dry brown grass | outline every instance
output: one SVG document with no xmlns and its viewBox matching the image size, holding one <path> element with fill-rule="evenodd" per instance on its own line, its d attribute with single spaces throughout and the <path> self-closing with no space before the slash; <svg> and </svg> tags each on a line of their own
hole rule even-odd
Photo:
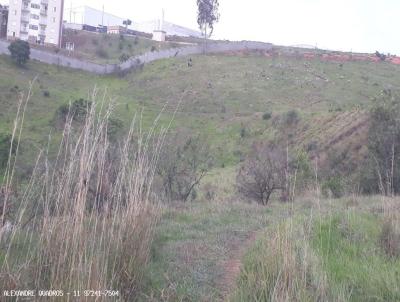
<svg viewBox="0 0 400 302">
<path fill-rule="evenodd" d="M 109 117 L 112 111 L 112 105 L 106 106 L 104 100 L 96 103 L 97 96 L 95 91 L 91 100 L 94 105 L 89 108 L 85 121 L 79 125 L 74 124 L 71 115 L 67 120 L 57 156 L 52 160 L 48 159 L 47 150 L 42 151 L 38 158 L 31 179 L 24 186 L 23 190 L 14 206 L 15 212 L 11 219 L 12 231 L 0 233 L 0 264 L 1 269 L 0 288 L 9 289 L 56 289 L 68 292 L 90 290 L 118 290 L 123 300 L 132 301 L 138 296 L 140 283 L 144 268 L 148 260 L 154 229 L 158 216 L 158 206 L 151 193 L 154 171 L 165 132 L 161 130 L 161 134 L 155 135 L 155 125 L 146 135 L 141 131 L 140 126 L 134 121 L 121 145 L 117 147 L 110 144 L 107 133 Z M 23 124 L 24 114 L 30 95 L 21 99 L 13 134 L 14 141 L 18 146 Z M 15 159 L 10 158 L 4 180 L 4 188 L 10 188 L 14 181 Z M 12 202 L 6 196 L 3 208 Z M 100 297 L 95 301 L 105 301 L 110 298 Z M 6 218 L 3 214 L 1 224 L 5 224 Z M 85 300 L 91 298 L 82 297 L 76 300 Z"/>
</svg>

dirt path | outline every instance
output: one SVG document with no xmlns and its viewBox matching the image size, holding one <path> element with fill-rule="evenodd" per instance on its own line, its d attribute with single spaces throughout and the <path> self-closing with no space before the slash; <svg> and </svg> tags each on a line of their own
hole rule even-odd
<svg viewBox="0 0 400 302">
<path fill-rule="evenodd" d="M 245 240 L 235 243 L 229 255 L 229 259 L 220 263 L 221 270 L 224 272 L 217 284 L 217 288 L 218 288 L 221 294 L 220 301 L 228 301 L 229 295 L 235 290 L 236 283 L 241 271 L 243 258 L 248 250 L 252 247 L 256 240 L 258 233 L 257 231 L 250 232 Z"/>
</svg>

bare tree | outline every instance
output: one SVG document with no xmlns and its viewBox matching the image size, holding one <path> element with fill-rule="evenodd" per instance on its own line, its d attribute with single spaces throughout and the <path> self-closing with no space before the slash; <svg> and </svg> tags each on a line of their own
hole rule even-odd
<svg viewBox="0 0 400 302">
<path fill-rule="evenodd" d="M 165 196 L 170 201 L 177 200 L 186 202 L 193 193 L 195 189 L 200 183 L 211 167 L 212 163 L 208 145 L 203 138 L 196 136 L 189 136 L 186 134 L 178 133 L 168 138 L 164 145 L 160 158 L 157 170 Z"/>
<path fill-rule="evenodd" d="M 285 190 L 286 184 L 285 185 L 286 179 L 285 175 L 286 167 L 286 155 L 285 151 L 273 145 L 255 144 L 252 148 L 251 152 L 241 167 L 237 176 L 237 188 L 240 194 L 247 198 L 254 200 L 263 205 L 267 205 L 273 192 L 279 190 Z"/>
<path fill-rule="evenodd" d="M 200 28 L 204 36 L 205 42 L 205 53 L 207 50 L 207 39 L 212 35 L 214 28 L 214 24 L 219 21 L 219 17 L 220 17 L 218 9 L 219 9 L 219 4 L 218 0 L 197 0 L 198 12 L 198 16 L 197 21 Z"/>
</svg>

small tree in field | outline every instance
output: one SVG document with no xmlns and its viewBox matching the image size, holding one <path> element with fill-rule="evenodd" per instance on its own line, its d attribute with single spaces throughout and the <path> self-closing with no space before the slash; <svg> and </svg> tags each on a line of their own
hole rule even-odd
<svg viewBox="0 0 400 302">
<path fill-rule="evenodd" d="M 212 158 L 210 154 L 209 146 L 203 138 L 182 133 L 178 133 L 174 136 L 168 137 L 161 152 L 157 168 L 157 172 L 160 179 L 162 188 L 168 201 L 181 201 L 185 202 L 189 200 L 204 177 L 212 166 Z"/>
<path fill-rule="evenodd" d="M 240 194 L 247 198 L 254 200 L 263 205 L 267 205 L 273 192 L 279 190 L 284 190 L 286 179 L 285 175 L 286 167 L 286 157 L 285 152 L 276 146 L 270 145 L 257 144 L 254 145 L 250 154 L 241 167 L 237 176 L 237 188 Z"/>
<path fill-rule="evenodd" d="M 218 11 L 219 7 L 219 3 L 218 0 L 197 0 L 198 12 L 198 16 L 197 21 L 200 28 L 204 36 L 205 42 L 205 51 L 207 47 L 207 39 L 212 35 L 214 28 L 214 24 L 219 21 L 220 16 Z"/>
<path fill-rule="evenodd" d="M 28 42 L 20 40 L 16 40 L 10 44 L 8 48 L 11 54 L 12 59 L 20 66 L 24 65 L 29 60 L 30 56 L 30 47 Z"/>
</svg>

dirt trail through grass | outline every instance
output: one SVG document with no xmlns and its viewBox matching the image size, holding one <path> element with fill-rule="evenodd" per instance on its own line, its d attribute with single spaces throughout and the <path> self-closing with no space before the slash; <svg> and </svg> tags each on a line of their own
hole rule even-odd
<svg viewBox="0 0 400 302">
<path fill-rule="evenodd" d="M 256 234 L 268 225 L 271 209 L 259 206 L 236 202 L 226 203 L 210 203 L 191 203 L 183 207 L 171 207 L 164 213 L 156 235 L 148 274 L 147 285 L 148 290 L 144 294 L 146 301 L 225 301 L 235 288 L 236 280 L 240 273 L 242 258 L 255 241 Z"/>
<path fill-rule="evenodd" d="M 229 259 L 220 263 L 220 268 L 224 274 L 217 284 L 218 289 L 221 294 L 221 301 L 228 301 L 229 295 L 231 294 L 235 287 L 238 276 L 239 277 L 242 266 L 242 261 L 244 256 L 248 250 L 255 242 L 257 237 L 258 231 L 251 231 L 246 239 L 240 243 L 236 243 L 234 247 L 230 252 Z"/>
</svg>

